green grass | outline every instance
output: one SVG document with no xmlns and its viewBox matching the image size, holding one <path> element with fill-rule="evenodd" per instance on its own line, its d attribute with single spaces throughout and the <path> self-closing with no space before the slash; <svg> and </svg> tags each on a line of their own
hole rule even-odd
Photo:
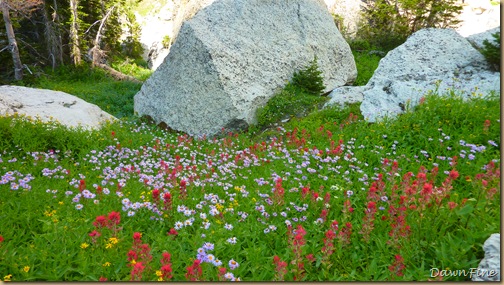
<svg viewBox="0 0 504 285">
<path fill-rule="evenodd" d="M 369 50 L 361 51 L 357 51 L 353 50 L 352 53 L 354 57 L 357 69 L 358 75 L 353 85 L 356 86 L 362 86 L 366 85 L 370 78 L 371 78 L 379 64 L 381 57 L 375 54 L 368 55 Z"/>
<path fill-rule="evenodd" d="M 104 278 L 113 281 L 139 280 L 154 281 L 162 277 L 163 269 L 171 268 L 173 277 L 165 276 L 163 280 L 224 280 L 219 266 L 244 281 L 292 280 L 373 281 L 422 281 L 438 279 L 430 276 L 431 268 L 462 270 L 477 267 L 483 255 L 482 244 L 491 234 L 500 232 L 500 116 L 500 100 L 498 96 L 487 99 L 476 97 L 465 101 L 451 93 L 443 97 L 428 95 L 422 104 L 395 119 L 387 119 L 379 123 L 365 122 L 357 104 L 320 110 L 270 129 L 266 140 L 264 134 L 237 133 L 218 139 L 196 139 L 180 133 L 167 132 L 133 119 L 107 124 L 100 130 L 67 129 L 55 123 L 45 124 L 20 117 L 0 117 L 0 219 L 3 223 L 0 232 L 0 277 L 11 281 L 94 281 Z M 132 104 L 130 96 L 119 102 L 117 98 L 139 86 L 123 82 L 114 85 L 105 81 L 103 74 L 85 71 L 79 75 L 66 72 L 50 78 L 43 84 L 73 88 L 82 97 L 109 104 L 111 109 L 126 112 L 121 104 Z M 201 275 L 187 275 L 189 267 L 193 267 L 198 251 L 207 242 L 215 247 L 204 251 L 223 261 L 220 266 L 203 261 Z M 468 281 L 470 276 L 444 276 L 444 281 Z M 121 213 L 117 224 L 108 218 L 113 212 Z M 229 264 L 231 258 L 240 265 L 233 271 Z M 170 261 L 161 261 L 165 252 L 172 254 Z M 104 227 L 94 222 L 104 215 Z M 102 235 L 93 238 L 89 234 L 95 230 Z M 141 239 L 133 239 L 135 231 L 141 233 Z M 171 193 L 171 206 L 165 195 Z M 179 229 L 177 222 L 188 223 Z M 167 234 L 174 229 L 178 234 Z M 228 242 L 235 236 L 236 243 Z"/>
<path fill-rule="evenodd" d="M 118 58 L 112 61 L 111 66 L 115 69 L 125 74 L 132 76 L 141 81 L 147 80 L 153 72 L 153 71 L 149 69 L 146 61 L 142 59 L 138 59 L 134 60 L 130 58 Z"/>
<path fill-rule="evenodd" d="M 141 84 L 127 81 L 121 82 L 115 80 L 102 70 L 96 68 L 92 70 L 87 64 L 76 68 L 64 66 L 59 68 L 54 71 L 47 71 L 46 75 L 42 76 L 34 81 L 30 86 L 36 88 L 40 88 L 61 91 L 74 95 L 90 103 L 95 104 L 105 111 L 118 118 L 127 117 L 131 117 L 134 115 L 133 106 L 133 97 L 141 89 Z M 133 62 L 126 62 L 122 64 L 113 64 L 113 67 L 124 73 L 135 77 L 140 80 L 146 80 L 151 74 L 150 70 L 145 69 Z"/>
<path fill-rule="evenodd" d="M 257 113 L 258 123 L 249 130 L 253 132 L 261 131 L 268 127 L 270 127 L 283 120 L 287 120 L 293 117 L 304 117 L 312 111 L 317 110 L 328 100 L 328 98 L 317 95 L 308 94 L 289 84 L 285 88 L 270 99 L 266 105 L 258 109 Z"/>
</svg>

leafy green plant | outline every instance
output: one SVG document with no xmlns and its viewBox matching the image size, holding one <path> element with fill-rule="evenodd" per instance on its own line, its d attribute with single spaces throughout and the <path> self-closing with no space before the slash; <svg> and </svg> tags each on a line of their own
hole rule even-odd
<svg viewBox="0 0 504 285">
<path fill-rule="evenodd" d="M 499 71 L 500 69 L 501 54 L 500 41 L 500 32 L 497 32 L 491 35 L 494 39 L 494 43 L 491 42 L 487 40 L 484 40 L 483 43 L 484 46 L 481 52 L 484 56 L 489 64 L 493 67 L 494 70 Z"/>
<path fill-rule="evenodd" d="M 262 108 L 263 127 L 288 117 L 288 121 L 264 132 L 228 134 L 220 138 L 198 138 L 152 126 L 137 118 L 125 118 L 106 124 L 99 130 L 70 129 L 56 122 L 45 123 L 22 116 L 0 116 L 0 233 L 0 278 L 5 281 L 121 281 L 134 280 L 151 281 L 232 280 L 255 281 L 425 281 L 429 280 L 470 281 L 470 275 L 431 276 L 433 270 L 464 270 L 477 267 L 484 255 L 482 244 L 492 234 L 500 231 L 501 220 L 500 161 L 501 137 L 500 94 L 462 98 L 454 91 L 444 94 L 430 92 L 400 116 L 370 123 L 363 119 L 359 103 L 316 110 L 327 99 L 317 94 L 309 94 L 291 82 Z M 114 81 L 103 71 L 81 66 L 77 68 L 62 67 L 33 83 L 48 88 L 63 88 L 86 100 L 106 106 L 116 114 L 128 113 L 139 85 Z M 371 71 L 379 59 L 356 52 L 356 62 Z M 135 69 L 130 61 L 120 67 Z"/>
</svg>

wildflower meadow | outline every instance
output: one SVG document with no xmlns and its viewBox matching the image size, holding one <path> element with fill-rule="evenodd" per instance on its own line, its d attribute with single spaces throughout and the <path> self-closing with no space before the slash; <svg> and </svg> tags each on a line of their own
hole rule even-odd
<svg viewBox="0 0 504 285">
<path fill-rule="evenodd" d="M 321 110 L 257 132 L 229 133 L 224 131 L 216 137 L 194 137 L 157 127 L 138 119 L 124 119 L 104 125 L 100 130 L 69 129 L 56 122 L 46 123 L 20 116 L 0 117 L 0 278 L 5 281 L 333 281 L 468 281 L 470 276 L 432 276 L 432 268 L 462 270 L 477 267 L 484 255 L 482 244 L 491 234 L 500 232 L 500 150 L 501 144 L 500 99 L 498 95 L 464 100 L 453 92 L 443 96 L 426 95 L 420 104 L 396 118 L 370 124 L 361 116 L 358 104 Z"/>
</svg>

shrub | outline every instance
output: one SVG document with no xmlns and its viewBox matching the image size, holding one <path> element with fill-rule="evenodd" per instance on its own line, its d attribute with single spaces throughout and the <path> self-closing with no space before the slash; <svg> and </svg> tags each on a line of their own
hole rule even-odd
<svg viewBox="0 0 504 285">
<path fill-rule="evenodd" d="M 500 47 L 500 32 L 497 32 L 491 35 L 494 38 L 495 44 L 490 42 L 491 41 L 485 40 L 483 42 L 484 47 L 481 51 L 481 52 L 484 56 L 489 64 L 497 71 L 501 70 L 500 69 L 501 52 Z"/>
<path fill-rule="evenodd" d="M 304 92 L 309 94 L 316 95 L 320 95 L 325 88 L 323 81 L 322 73 L 319 69 L 316 56 L 313 61 L 311 61 L 309 65 L 304 69 L 294 73 L 292 80 L 292 85 L 298 88 Z"/>
</svg>

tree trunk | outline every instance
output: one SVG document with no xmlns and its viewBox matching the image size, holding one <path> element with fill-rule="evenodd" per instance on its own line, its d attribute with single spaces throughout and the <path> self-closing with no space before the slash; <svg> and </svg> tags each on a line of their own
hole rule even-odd
<svg viewBox="0 0 504 285">
<path fill-rule="evenodd" d="M 45 37 L 48 55 L 52 62 L 52 67 L 53 69 L 57 66 L 63 63 L 63 57 L 61 35 L 59 29 L 59 24 L 57 10 L 56 1 L 54 1 L 55 6 L 50 8 L 46 7 L 48 6 L 44 1 L 43 13 L 43 17 L 45 28 Z M 48 9 L 54 10 L 51 17 L 50 17 Z"/>
<path fill-rule="evenodd" d="M 81 62 L 81 54 L 79 44 L 79 37 L 78 33 L 79 29 L 78 20 L 78 0 L 70 0 L 71 19 L 70 34 L 70 43 L 72 48 L 71 52 L 71 56 L 73 60 L 74 65 L 79 65 Z"/>
<path fill-rule="evenodd" d="M 94 41 L 94 45 L 92 49 L 91 48 L 92 61 L 92 65 L 93 67 L 98 64 L 100 63 L 103 52 L 100 48 L 100 39 L 102 30 L 104 26 L 105 22 L 113 10 L 114 10 L 115 6 L 112 6 L 110 10 L 107 13 L 102 19 Z"/>
<path fill-rule="evenodd" d="M 0 8 L 2 12 L 4 21 L 5 23 L 6 31 L 13 60 L 15 71 L 15 80 L 22 80 L 23 76 L 23 65 L 22 65 L 16 40 L 15 35 L 10 17 L 8 4 L 4 0 L 0 0 Z"/>
</svg>

